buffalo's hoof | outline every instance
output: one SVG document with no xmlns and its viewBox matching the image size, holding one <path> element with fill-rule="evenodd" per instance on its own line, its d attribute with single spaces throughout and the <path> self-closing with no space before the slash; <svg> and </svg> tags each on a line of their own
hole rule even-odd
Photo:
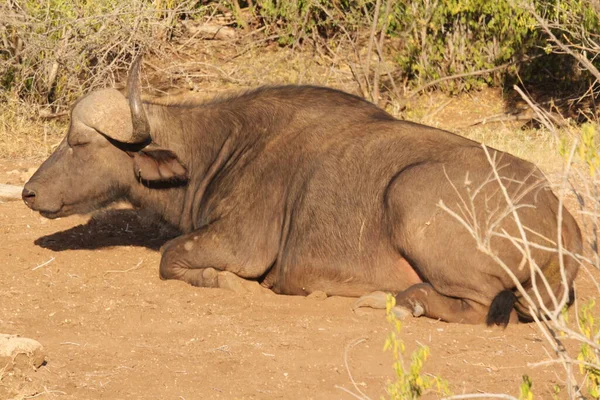
<svg viewBox="0 0 600 400">
<path fill-rule="evenodd" d="M 369 307 L 375 309 L 386 309 L 387 293 L 380 291 L 376 291 L 362 296 L 353 304 L 352 309 L 355 310 L 362 307 Z"/>
<path fill-rule="evenodd" d="M 323 300 L 327 299 L 328 295 L 325 292 L 317 290 L 310 293 L 306 298 L 318 300 Z"/>
<path fill-rule="evenodd" d="M 213 268 L 207 268 L 202 271 L 202 286 L 205 287 L 210 288 L 214 288 L 218 287 L 218 272 Z"/>
<path fill-rule="evenodd" d="M 415 302 L 413 305 L 412 315 L 415 317 L 419 317 L 425 314 L 425 312 L 424 308 L 419 302 Z"/>
<path fill-rule="evenodd" d="M 403 320 L 410 316 L 414 315 L 412 311 L 404 307 L 400 306 L 396 306 L 391 309 L 394 316 L 398 319 Z"/>
<path fill-rule="evenodd" d="M 217 274 L 218 286 L 220 288 L 230 290 L 237 293 L 269 294 L 273 294 L 274 293 L 270 290 L 261 286 L 258 282 L 244 279 L 230 272 L 226 271 L 222 271 Z"/>
</svg>

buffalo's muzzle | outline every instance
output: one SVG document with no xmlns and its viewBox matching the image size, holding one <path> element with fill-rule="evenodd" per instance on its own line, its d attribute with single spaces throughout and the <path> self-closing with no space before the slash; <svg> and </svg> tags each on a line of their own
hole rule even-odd
<svg viewBox="0 0 600 400">
<path fill-rule="evenodd" d="M 28 189 L 30 188 L 25 187 L 22 192 L 22 198 L 25 203 L 28 207 L 32 207 L 35 201 L 36 195 L 35 191 Z"/>
</svg>

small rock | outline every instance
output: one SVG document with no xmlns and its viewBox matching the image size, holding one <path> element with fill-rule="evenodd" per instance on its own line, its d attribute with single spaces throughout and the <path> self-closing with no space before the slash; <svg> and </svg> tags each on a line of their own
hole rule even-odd
<svg viewBox="0 0 600 400">
<path fill-rule="evenodd" d="M 22 370 L 30 368 L 37 369 L 44 363 L 45 357 L 43 350 L 43 346 L 38 342 L 32 339 L 19 337 L 18 335 L 0 334 L 0 369 L 4 368 L 8 371 L 17 368 Z"/>
</svg>

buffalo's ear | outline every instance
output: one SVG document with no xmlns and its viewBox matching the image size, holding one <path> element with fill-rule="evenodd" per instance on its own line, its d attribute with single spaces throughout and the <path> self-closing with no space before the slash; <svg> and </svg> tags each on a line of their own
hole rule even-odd
<svg viewBox="0 0 600 400">
<path fill-rule="evenodd" d="M 129 154 L 133 157 L 134 165 L 134 170 L 138 179 L 146 181 L 159 181 L 184 182 L 188 180 L 187 171 L 185 167 L 181 162 L 173 151 L 152 144 L 137 152 L 132 152 Z"/>
</svg>

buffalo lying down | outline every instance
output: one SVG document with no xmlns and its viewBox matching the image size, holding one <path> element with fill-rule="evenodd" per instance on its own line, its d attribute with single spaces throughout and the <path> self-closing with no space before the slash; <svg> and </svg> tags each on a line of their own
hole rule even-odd
<svg viewBox="0 0 600 400">
<path fill-rule="evenodd" d="M 135 62 L 128 77 L 128 99 L 115 89 L 97 90 L 83 97 L 73 107 L 68 135 L 22 190 L 25 204 L 49 218 L 85 213 L 123 199 L 180 229 L 184 234 L 165 244 L 159 271 L 162 279 L 179 279 L 197 286 L 218 287 L 222 276 L 234 276 L 255 281 L 279 294 L 303 295 L 322 290 L 329 295 L 362 296 L 374 291 L 395 292 L 398 306 L 413 313 L 452 322 L 502 324 L 532 317 L 512 278 L 489 256 L 479 250 L 471 233 L 439 204 L 457 210 L 463 199 L 483 232 L 493 222 L 495 231 L 521 237 L 511 213 L 499 219 L 508 206 L 483 148 L 478 143 L 435 128 L 398 120 L 361 98 L 331 89 L 302 86 L 269 87 L 200 104 L 182 102 L 170 105 L 142 102 L 139 84 L 139 61 Z M 499 151 L 489 150 L 509 195 L 520 206 L 518 214 L 530 242 L 546 246 L 560 239 L 568 253 L 581 251 L 581 233 L 572 216 L 563 209 L 561 230 L 557 229 L 558 202 L 540 171 L 530 163 Z M 557 253 L 533 247 L 532 256 L 548 280 L 550 289 L 560 299 L 571 287 L 579 266 L 570 256 L 560 263 Z M 506 237 L 495 236 L 490 239 L 494 252 L 511 270 L 527 291 L 533 290 L 530 269 L 523 261 L 522 252 Z M 548 291 L 541 287 L 541 300 L 550 308 L 552 303 Z"/>
</svg>

